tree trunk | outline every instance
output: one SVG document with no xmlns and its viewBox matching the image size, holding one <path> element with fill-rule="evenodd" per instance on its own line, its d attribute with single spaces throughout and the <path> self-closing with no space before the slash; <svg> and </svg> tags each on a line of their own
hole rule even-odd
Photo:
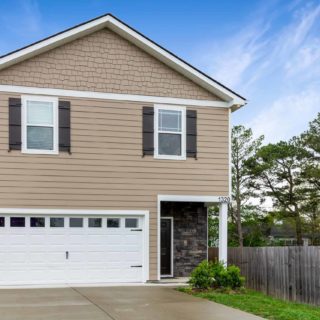
<svg viewBox="0 0 320 320">
<path fill-rule="evenodd" d="M 300 215 L 298 210 L 296 210 L 295 215 L 296 231 L 297 244 L 298 246 L 302 246 L 303 245 L 302 232 L 302 225 Z"/>
<path fill-rule="evenodd" d="M 316 245 L 316 241 L 317 225 L 317 212 L 315 211 L 316 212 L 312 212 L 311 217 L 311 244 L 312 246 Z"/>
<path fill-rule="evenodd" d="M 236 209 L 237 223 L 238 239 L 239 241 L 239 245 L 242 249 L 243 245 L 243 235 L 242 231 L 241 214 L 241 205 L 240 192 L 240 188 L 237 184 L 236 201 Z"/>
</svg>

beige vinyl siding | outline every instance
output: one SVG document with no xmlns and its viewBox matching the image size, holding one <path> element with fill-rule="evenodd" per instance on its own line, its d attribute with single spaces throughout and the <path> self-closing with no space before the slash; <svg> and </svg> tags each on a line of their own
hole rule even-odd
<svg viewBox="0 0 320 320">
<path fill-rule="evenodd" d="M 133 94 L 155 96 L 184 98 L 208 100 L 222 100 L 193 82 L 118 35 L 109 29 L 103 29 L 46 52 L 0 71 L 0 84 L 27 86 L 100 92 Z"/>
<path fill-rule="evenodd" d="M 8 152 L 8 97 L 21 97 L 15 94 L 0 94 L 0 207 L 86 209 L 150 210 L 150 277 L 155 280 L 157 269 L 157 194 L 193 195 L 228 195 L 228 109 L 205 107 L 187 108 L 197 110 L 198 124 L 198 160 L 189 157 L 186 161 L 157 160 L 150 156 L 142 157 L 142 107 L 147 104 L 68 98 L 64 97 L 60 100 L 67 100 L 71 102 L 71 155 L 64 152 L 57 155 L 39 155 L 23 154 L 19 151 Z"/>
</svg>

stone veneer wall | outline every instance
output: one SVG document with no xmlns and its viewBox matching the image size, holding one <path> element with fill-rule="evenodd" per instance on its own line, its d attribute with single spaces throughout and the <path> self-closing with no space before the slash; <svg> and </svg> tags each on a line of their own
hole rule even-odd
<svg viewBox="0 0 320 320">
<path fill-rule="evenodd" d="M 207 259 L 207 209 L 202 203 L 183 203 L 163 202 L 161 206 L 161 216 L 173 217 L 174 223 L 173 222 L 174 228 L 174 239 L 173 243 L 174 251 L 174 277 L 184 277 L 189 276 L 191 272 L 202 260 Z"/>
</svg>

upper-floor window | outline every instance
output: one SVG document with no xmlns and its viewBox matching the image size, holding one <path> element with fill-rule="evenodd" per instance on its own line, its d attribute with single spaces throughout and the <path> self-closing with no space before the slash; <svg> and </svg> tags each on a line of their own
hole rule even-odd
<svg viewBox="0 0 320 320">
<path fill-rule="evenodd" d="M 155 106 L 154 129 L 154 142 L 155 150 L 154 154 L 155 158 L 164 159 L 182 160 L 186 159 L 186 112 L 185 107 L 169 106 Z"/>
<path fill-rule="evenodd" d="M 58 154 L 58 99 L 53 97 L 46 97 L 24 96 L 22 99 L 22 152 L 28 153 L 51 154 Z"/>
</svg>

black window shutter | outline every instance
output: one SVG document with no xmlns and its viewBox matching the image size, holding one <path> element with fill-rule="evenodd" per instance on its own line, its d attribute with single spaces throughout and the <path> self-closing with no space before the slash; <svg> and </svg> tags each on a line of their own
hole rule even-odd
<svg viewBox="0 0 320 320">
<path fill-rule="evenodd" d="M 152 107 L 143 107 L 143 156 L 148 155 L 153 155 L 154 153 L 154 108 Z"/>
<path fill-rule="evenodd" d="M 59 151 L 65 151 L 71 153 L 71 148 L 70 119 L 70 102 L 68 101 L 60 101 L 59 99 Z"/>
<path fill-rule="evenodd" d="M 21 150 L 21 99 L 19 98 L 9 98 L 9 151 L 12 150 Z"/>
<path fill-rule="evenodd" d="M 187 110 L 187 115 L 186 113 L 187 119 L 187 125 L 186 132 L 187 130 L 186 143 L 186 149 L 187 157 L 192 157 L 196 159 L 197 159 L 197 111 L 193 110 Z"/>
</svg>

